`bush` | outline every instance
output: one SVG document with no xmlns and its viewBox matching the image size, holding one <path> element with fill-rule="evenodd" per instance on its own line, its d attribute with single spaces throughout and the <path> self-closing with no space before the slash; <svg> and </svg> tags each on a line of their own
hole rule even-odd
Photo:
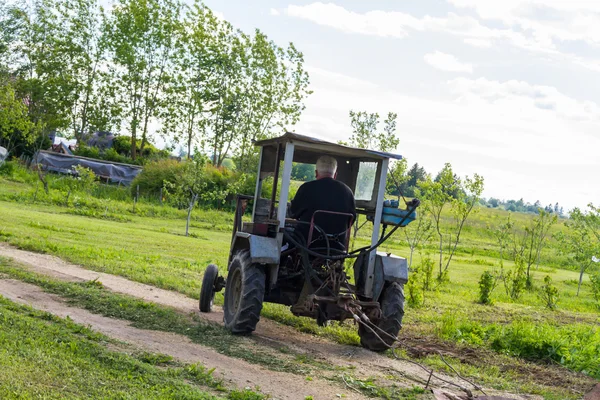
<svg viewBox="0 0 600 400">
<path fill-rule="evenodd" d="M 154 145 L 149 142 L 145 142 L 144 151 L 140 151 L 142 139 L 136 139 L 136 152 L 138 157 L 148 159 L 154 159 L 167 158 L 169 154 L 168 151 L 158 149 Z M 131 160 L 131 136 L 116 136 L 113 141 L 112 148 L 118 154 Z"/>
<path fill-rule="evenodd" d="M 482 304 L 491 305 L 493 302 L 491 297 L 491 293 L 492 293 L 496 285 L 497 281 L 496 277 L 490 272 L 486 270 L 481 276 L 479 282 L 479 302 Z"/>
<path fill-rule="evenodd" d="M 178 177 L 182 174 L 185 167 L 185 162 L 180 162 L 170 159 L 168 159 L 147 163 L 142 170 L 133 180 L 131 186 L 131 192 L 134 197 L 136 193 L 136 188 L 139 184 L 140 194 L 153 195 L 160 193 L 160 189 L 164 187 L 166 181 L 174 185 L 177 181 Z"/>
<path fill-rule="evenodd" d="M 559 297 L 559 289 L 552 285 L 552 280 L 550 276 L 546 275 L 544 279 L 544 284 L 539 290 L 538 295 L 548 309 L 554 310 L 557 308 L 557 304 Z"/>
<path fill-rule="evenodd" d="M 527 277 L 525 271 L 525 267 L 522 259 L 517 257 L 515 261 L 515 268 L 507 273 L 502 273 L 503 280 L 506 292 L 512 300 L 518 300 L 521 296 L 526 287 Z"/>
<path fill-rule="evenodd" d="M 592 291 L 594 298 L 597 302 L 600 307 L 600 272 L 596 272 L 598 273 L 592 274 L 590 276 L 590 282 L 592 289 Z"/>
<path fill-rule="evenodd" d="M 408 281 L 405 286 L 408 294 L 407 299 L 407 303 L 412 307 L 418 308 L 423 305 L 424 301 L 424 274 L 422 270 L 418 267 L 412 270 Z"/>
</svg>

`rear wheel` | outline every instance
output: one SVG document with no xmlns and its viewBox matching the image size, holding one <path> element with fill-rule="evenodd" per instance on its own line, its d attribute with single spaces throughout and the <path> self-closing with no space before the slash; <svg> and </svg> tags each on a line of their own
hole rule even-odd
<svg viewBox="0 0 600 400">
<path fill-rule="evenodd" d="M 204 273 L 200 294 L 199 307 L 200 311 L 206 313 L 211 311 L 213 306 L 214 298 L 216 290 L 215 286 L 218 276 L 218 269 L 216 265 L 210 264 L 206 269 Z"/>
<path fill-rule="evenodd" d="M 404 316 L 404 293 L 402 285 L 395 282 L 386 286 L 380 298 L 380 302 L 382 314 L 381 318 L 376 321 L 372 321 L 379 329 L 373 328 L 379 338 L 368 328 L 360 323 L 358 331 L 360 337 L 362 346 L 372 351 L 380 352 L 384 351 L 395 342 L 389 335 L 396 337 L 401 329 L 403 314 Z M 384 334 L 381 330 L 388 334 Z"/>
<path fill-rule="evenodd" d="M 224 301 L 224 321 L 225 327 L 233 333 L 240 334 L 248 334 L 255 330 L 257 324 L 260 318 L 264 296 L 266 279 L 264 267 L 259 264 L 253 264 L 247 250 L 237 252 L 230 265 L 228 276 L 226 282 Z"/>
</svg>

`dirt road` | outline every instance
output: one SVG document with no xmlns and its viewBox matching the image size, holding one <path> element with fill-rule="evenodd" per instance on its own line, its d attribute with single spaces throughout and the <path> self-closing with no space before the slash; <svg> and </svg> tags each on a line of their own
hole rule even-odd
<svg viewBox="0 0 600 400">
<path fill-rule="evenodd" d="M 241 387 L 257 386 L 274 397 L 284 399 L 303 399 L 311 394 L 315 399 L 339 398 L 342 393 L 348 399 L 364 398 L 354 391 L 326 380 L 316 379 L 307 383 L 297 375 L 272 371 L 247 362 L 220 354 L 211 349 L 191 342 L 182 336 L 160 332 L 143 330 L 131 327 L 127 322 L 99 316 L 80 309 L 66 306 L 58 297 L 45 293 L 35 286 L 12 280 L 0 280 L 0 293 L 12 300 L 30 305 L 64 317 L 68 315 L 77 322 L 91 325 L 93 329 L 152 351 L 167 354 L 186 362 L 201 362 L 210 368 L 214 368 L 228 380 Z M 415 385 L 422 386 L 428 379 L 428 374 L 417 366 L 356 347 L 337 344 L 311 335 L 300 333 L 292 328 L 262 318 L 252 339 L 260 346 L 275 348 L 286 346 L 296 352 L 309 355 L 324 363 L 334 366 L 351 369 L 354 375 L 361 378 L 375 377 L 379 381 L 392 381 L 396 385 L 410 387 Z M 171 307 L 187 313 L 198 311 L 197 301 L 181 294 L 134 282 L 118 276 L 87 270 L 79 266 L 67 263 L 55 257 L 16 249 L 0 242 L 0 255 L 9 257 L 33 271 L 69 281 L 98 279 L 107 289 Z M 222 311 L 199 315 L 215 323 L 222 323 Z M 487 393 L 513 398 L 524 398 L 518 396 L 486 389 Z M 433 387 L 452 392 L 446 385 L 440 382 L 433 382 Z M 443 377 L 464 386 L 470 386 L 456 377 Z M 462 394 L 454 391 L 457 396 Z"/>
</svg>

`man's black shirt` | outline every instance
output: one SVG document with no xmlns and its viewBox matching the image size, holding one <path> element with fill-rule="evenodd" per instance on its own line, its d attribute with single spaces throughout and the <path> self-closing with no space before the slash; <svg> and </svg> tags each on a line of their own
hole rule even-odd
<svg viewBox="0 0 600 400">
<path fill-rule="evenodd" d="M 304 183 L 298 190 L 291 204 L 290 212 L 292 217 L 300 221 L 310 222 L 315 211 L 322 210 L 353 214 L 354 219 L 356 215 L 354 195 L 349 187 L 343 183 L 332 178 L 322 178 L 317 180 Z M 321 228 L 328 234 L 340 234 L 346 230 L 350 221 L 349 217 L 318 213 L 315 217 L 315 224 Z M 308 235 L 308 226 L 304 224 L 298 228 L 307 237 Z M 318 236 L 318 232 L 313 232 L 313 237 Z"/>
</svg>

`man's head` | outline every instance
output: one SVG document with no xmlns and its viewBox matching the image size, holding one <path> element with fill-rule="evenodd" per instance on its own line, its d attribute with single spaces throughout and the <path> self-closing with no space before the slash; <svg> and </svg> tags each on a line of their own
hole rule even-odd
<svg viewBox="0 0 600 400">
<path fill-rule="evenodd" d="M 316 175 L 315 173 L 317 179 L 326 178 L 336 178 L 337 172 L 337 163 L 336 159 L 330 156 L 322 156 L 317 160 L 316 167 Z"/>
</svg>

